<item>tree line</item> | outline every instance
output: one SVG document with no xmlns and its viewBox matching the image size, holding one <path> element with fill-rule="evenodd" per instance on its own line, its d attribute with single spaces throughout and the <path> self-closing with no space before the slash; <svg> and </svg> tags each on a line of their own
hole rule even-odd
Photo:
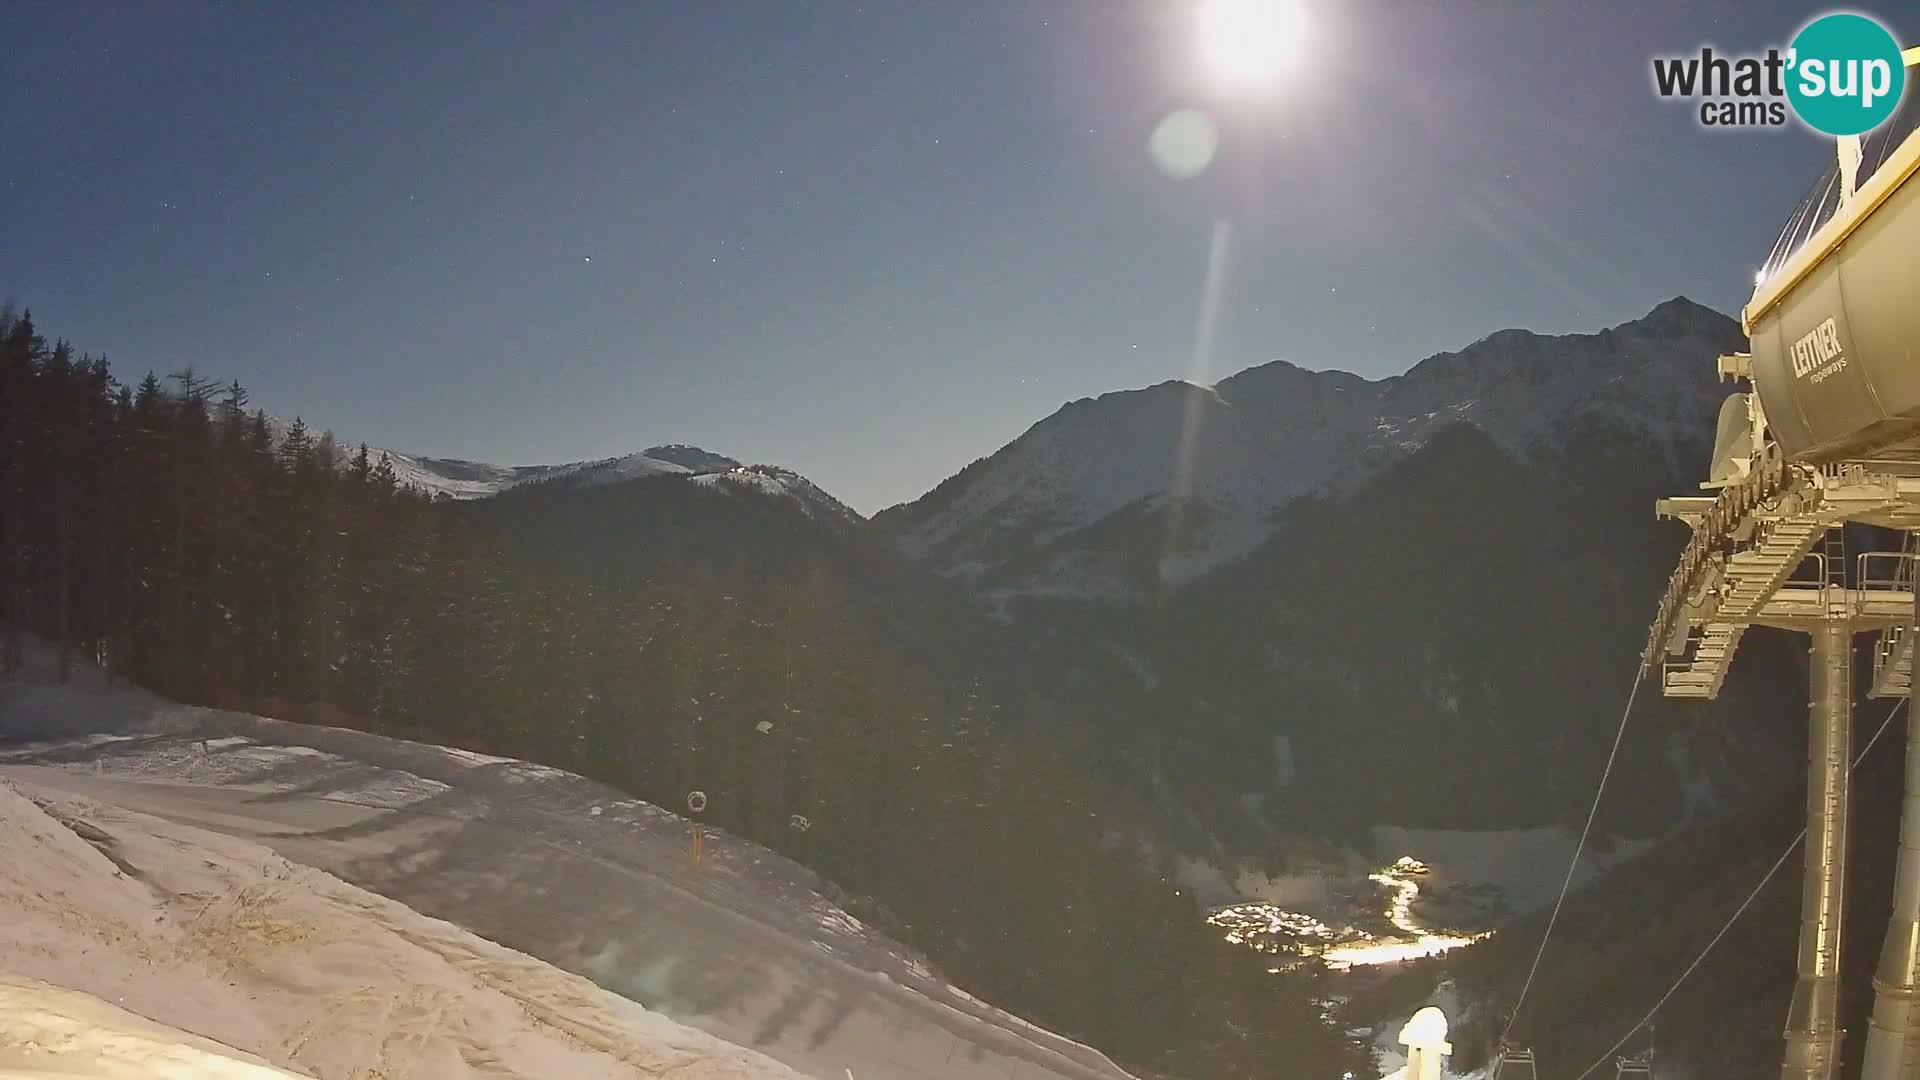
<svg viewBox="0 0 1920 1080">
<path fill-rule="evenodd" d="M 710 794 L 712 822 L 803 861 L 835 885 L 849 908 L 932 958 L 948 977 L 1001 1006 L 1100 1047 L 1144 1073 L 1200 1078 L 1265 1077 L 1283 1060 L 1290 1075 L 1333 1075 L 1371 1063 L 1332 1022 L 1316 974 L 1270 975 L 1253 955 L 1224 944 L 1134 840 L 1129 801 L 1087 769 L 1094 747 L 1007 722 L 990 680 L 939 678 L 892 644 L 829 566 L 789 566 L 770 573 L 686 552 L 629 573 L 532 557 L 485 518 L 402 485 L 390 460 L 254 408 L 241 384 L 218 384 L 187 370 L 124 384 L 103 358 L 79 354 L 7 307 L 0 325 L 0 670 L 19 666 L 23 631 L 57 642 L 63 668 L 81 658 L 176 700 L 357 727 L 557 765 L 673 808 L 695 787 Z M 628 515 L 653 481 L 597 496 Z"/>
</svg>

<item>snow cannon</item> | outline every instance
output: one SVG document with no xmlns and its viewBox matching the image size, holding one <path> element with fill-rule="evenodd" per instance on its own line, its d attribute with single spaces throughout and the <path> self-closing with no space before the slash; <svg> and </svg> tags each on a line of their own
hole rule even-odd
<svg viewBox="0 0 1920 1080">
<path fill-rule="evenodd" d="M 1901 106 L 1888 121 L 1867 135 L 1838 138 L 1834 161 L 1796 207 L 1756 277 L 1755 293 L 1741 315 L 1752 353 L 1722 359 L 1722 373 L 1751 379 L 1771 442 L 1787 462 L 1818 466 L 1842 459 L 1881 458 L 1920 461 L 1920 177 L 1920 92 L 1910 87 Z M 1905 52 L 1910 84 L 1920 79 L 1919 47 Z"/>
<path fill-rule="evenodd" d="M 1408 1064 L 1394 1076 L 1403 1080 L 1441 1080 L 1444 1072 L 1444 1060 L 1452 1054 L 1452 1045 L 1447 1041 L 1448 1021 L 1440 1009 L 1431 1005 L 1417 1011 L 1401 1030 L 1399 1040 L 1406 1048 Z"/>
</svg>

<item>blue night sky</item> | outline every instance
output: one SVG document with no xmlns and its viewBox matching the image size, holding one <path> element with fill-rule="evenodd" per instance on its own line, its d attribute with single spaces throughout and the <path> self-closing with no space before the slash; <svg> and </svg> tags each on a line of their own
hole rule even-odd
<svg viewBox="0 0 1920 1080">
<path fill-rule="evenodd" d="M 1503 327 L 1585 332 L 1631 319 L 1678 293 L 1733 313 L 1784 216 L 1831 151 L 1802 129 L 1709 134 L 1686 105 L 1655 100 L 1647 68 L 1652 54 L 1782 45 L 1817 7 L 1745 0 L 1680 3 L 1308 2 L 1312 39 L 1281 95 L 1261 102 L 1222 94 L 1194 61 L 1191 0 L 630 0 L 620 3 L 395 5 L 13 3 L 1 15 L 0 115 L 0 292 L 31 308 L 43 330 L 110 357 L 123 378 L 185 366 L 248 384 L 257 404 L 378 445 L 513 464 L 605 457 L 675 440 L 799 469 L 865 512 L 915 496 L 1071 399 L 1193 374 L 1195 329 L 1214 222 L 1230 226 L 1225 298 L 1205 382 L 1274 358 L 1379 377 Z M 1158 173 L 1145 148 L 1155 123 L 1184 105 L 1205 108 L 1222 128 L 1213 168 L 1185 182 Z"/>
</svg>

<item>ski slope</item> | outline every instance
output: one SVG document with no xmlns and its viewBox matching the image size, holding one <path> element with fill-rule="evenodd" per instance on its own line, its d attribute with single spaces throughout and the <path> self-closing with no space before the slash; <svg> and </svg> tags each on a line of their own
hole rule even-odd
<svg viewBox="0 0 1920 1080">
<path fill-rule="evenodd" d="M 175 1028 L 167 1027 L 109 1004 L 94 996 L 34 980 L 0 975 L 0 1076 L 12 1080 L 77 1080 L 280 1080 L 297 1076 L 268 1064 L 262 1059 Z"/>
<path fill-rule="evenodd" d="M 1096 1052 L 986 1005 L 940 979 L 921 961 L 823 899 L 805 868 L 726 835 L 710 835 L 698 870 L 687 859 L 687 821 L 560 770 L 439 747 L 173 704 L 141 691 L 98 684 L 60 686 L 30 668 L 28 677 L 0 682 L 0 776 L 18 788 L 7 804 L 19 816 L 38 806 L 37 833 L 60 837 L 44 873 L 64 863 L 90 867 L 116 925 L 135 925 L 161 896 L 197 897 L 213 916 L 271 938 L 310 909 L 324 927 L 345 907 L 372 921 L 370 928 L 310 934 L 300 940 L 347 950 L 356 934 L 374 935 L 359 960 L 393 966 L 415 953 L 432 971 L 479 981 L 484 994 L 532 993 L 541 1023 L 568 1025 L 572 1040 L 618 1037 L 691 1055 L 758 1052 L 679 1076 L 785 1076 L 772 1063 L 821 1079 L 1126 1080 L 1128 1074 Z M 385 966 L 386 997 L 356 999 L 352 962 L 334 980 L 300 986 L 283 1005 L 316 1017 L 340 1016 L 340 1030 L 301 1041 L 335 1070 L 401 1051 L 466 1008 L 417 970 Z M 213 1030 L 175 1021 L 162 1007 L 187 996 L 155 990 L 134 1011 L 255 1052 L 291 1034 L 245 1010 L 218 1011 L 229 1026 Z M 602 1076 L 588 1067 L 542 1065 L 521 1071 L 442 1071 L 474 1058 L 456 1044 L 427 1040 L 410 1067 L 384 1076 Z M 59 982 L 63 971 L 36 968 L 31 945 L 0 929 L 0 969 Z M 110 856 L 127 852 L 161 862 L 139 872 L 174 874 L 149 894 L 137 874 L 114 877 Z M 162 946 L 139 936 L 119 963 L 136 973 Z M 512 1009 L 472 1022 L 478 1033 L 514 1031 Z M 297 949 L 273 977 L 340 968 L 299 959 Z M 165 903 L 160 927 L 194 926 L 194 913 Z M 708 1041 L 691 1050 L 666 1038 L 668 1025 Z M 203 850 L 220 854 L 211 880 L 195 878 Z M 171 864 L 160 858 L 168 847 L 196 853 Z M 216 942 L 214 958 L 252 958 Z M 117 992 L 125 973 L 97 985 Z M 18 909 L 21 889 L 0 898 Z"/>
<path fill-rule="evenodd" d="M 668 1020 L 580 978 L 241 841 L 31 782 L 0 780 L 0 967 L 10 979 L 28 978 L 92 995 L 132 1012 L 316 1077 L 575 1077 L 587 1080 L 666 1074 L 731 1080 L 787 1080 L 795 1075 L 784 1066 Z M 99 1026 L 30 1004 L 47 996 L 8 981 L 0 995 L 25 997 L 0 1020 L 0 1042 L 42 1046 L 42 1055 L 134 1063 L 168 1045 L 165 1036 L 128 1040 L 121 1022 Z"/>
</svg>

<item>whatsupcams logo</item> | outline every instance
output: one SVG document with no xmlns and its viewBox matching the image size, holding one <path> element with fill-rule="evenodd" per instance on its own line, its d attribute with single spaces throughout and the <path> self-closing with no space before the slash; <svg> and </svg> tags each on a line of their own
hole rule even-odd
<svg viewBox="0 0 1920 1080">
<path fill-rule="evenodd" d="M 1652 64 L 1654 88 L 1659 97 L 1697 101 L 1699 122 L 1706 127 L 1780 127 L 1793 115 L 1814 130 L 1833 136 L 1862 135 L 1889 119 L 1899 104 L 1907 81 L 1898 40 L 1886 26 L 1866 15 L 1844 12 L 1819 17 L 1802 28 L 1786 49 L 1772 48 L 1761 54 L 1726 55 L 1706 46 L 1696 55 L 1654 57 Z"/>
</svg>

